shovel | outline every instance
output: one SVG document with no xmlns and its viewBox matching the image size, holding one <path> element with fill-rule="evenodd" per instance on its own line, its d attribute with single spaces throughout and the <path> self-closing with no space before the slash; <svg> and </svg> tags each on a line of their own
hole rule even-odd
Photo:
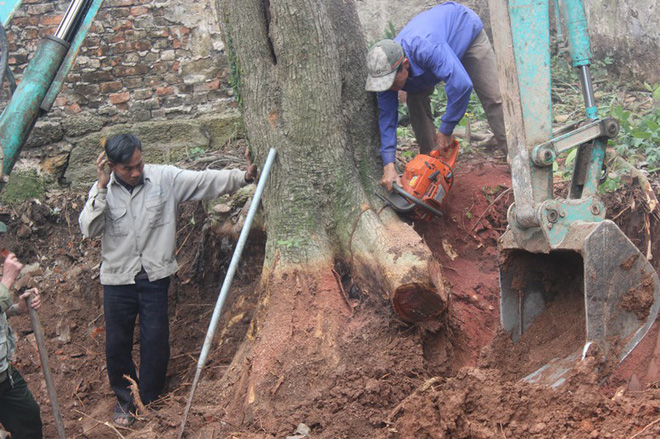
<svg viewBox="0 0 660 439">
<path fill-rule="evenodd" d="M 63 421 L 49 364 L 49 360 L 42 327 L 36 310 L 31 306 L 31 302 L 33 295 L 27 300 L 29 314 L 38 348 L 42 368 L 53 413 L 58 434 L 60 439 L 66 439 Z"/>
</svg>

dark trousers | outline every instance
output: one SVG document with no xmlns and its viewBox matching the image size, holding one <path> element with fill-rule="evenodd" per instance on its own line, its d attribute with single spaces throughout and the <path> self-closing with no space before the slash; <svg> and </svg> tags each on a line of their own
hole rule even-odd
<svg viewBox="0 0 660 439">
<path fill-rule="evenodd" d="M 8 378 L 0 384 L 0 422 L 6 430 L 10 432 L 12 439 L 42 439 L 42 423 L 40 413 L 40 408 L 28 388 L 21 374 L 15 369 L 10 366 L 11 372 L 11 380 Z"/>
<path fill-rule="evenodd" d="M 507 145 L 501 94 L 499 88 L 497 66 L 494 52 L 486 34 L 483 29 L 473 41 L 461 60 L 463 66 L 471 79 L 475 91 L 485 111 L 490 126 L 501 150 L 506 153 Z M 431 87 L 419 93 L 407 95 L 407 103 L 412 127 L 422 154 L 429 154 L 431 150 L 435 148 L 435 137 L 438 130 L 434 123 L 433 115 L 431 111 L 430 97 L 436 87 Z"/>
<path fill-rule="evenodd" d="M 146 280 L 137 280 L 135 285 L 104 285 L 104 306 L 106 329 L 106 354 L 107 370 L 110 384 L 117 397 L 119 405 L 125 411 L 134 409 L 133 399 L 130 392 L 129 381 L 125 379 L 125 374 L 139 383 L 139 391 L 142 402 L 146 405 L 158 398 L 164 386 L 170 353 L 169 342 L 168 299 L 169 277 L 153 282 Z M 140 358 L 139 379 L 136 375 L 136 370 L 132 355 L 135 321 L 139 315 Z"/>
</svg>

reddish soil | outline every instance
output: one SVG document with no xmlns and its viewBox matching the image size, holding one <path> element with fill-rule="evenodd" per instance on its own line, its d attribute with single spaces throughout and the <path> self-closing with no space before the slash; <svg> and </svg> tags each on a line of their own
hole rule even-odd
<svg viewBox="0 0 660 439">
<path fill-rule="evenodd" d="M 444 206 L 444 217 L 415 225 L 442 265 L 451 299 L 446 322 L 410 325 L 400 322 L 384 300 L 344 281 L 345 297 L 338 296 L 331 277 L 320 276 L 313 282 L 300 281 L 295 291 L 279 291 L 281 297 L 295 295 L 297 302 L 274 308 L 273 312 L 287 313 L 286 329 L 296 334 L 297 345 L 263 345 L 254 357 L 276 350 L 285 351 L 284 363 L 256 372 L 270 377 L 270 409 L 256 414 L 231 412 L 230 401 L 219 396 L 229 384 L 222 378 L 247 331 L 258 302 L 258 282 L 263 262 L 264 237 L 254 233 L 245 251 L 217 331 L 217 336 L 195 397 L 187 428 L 187 438 L 233 438 L 302 437 L 307 426 L 311 437 L 328 438 L 624 438 L 648 438 L 660 436 L 660 341 L 657 324 L 605 384 L 594 371 L 596 360 L 590 356 L 571 371 L 566 384 L 555 390 L 519 380 L 555 356 L 567 354 L 583 342 L 575 329 L 583 326 L 579 310 L 571 300 L 558 301 L 515 345 L 499 328 L 499 254 L 496 243 L 506 226 L 506 210 L 512 199 L 509 169 L 503 161 L 477 154 L 458 158 L 455 183 Z M 104 369 L 102 291 L 98 281 L 99 241 L 82 241 L 76 221 L 87 194 L 65 190 L 39 202 L 28 202 L 7 212 L 2 218 L 11 228 L 0 244 L 15 251 L 24 262 L 40 264 L 30 281 L 41 288 L 44 302 L 40 315 L 49 348 L 51 366 L 69 437 L 96 438 L 172 438 L 176 434 L 217 294 L 233 251 L 233 240 L 215 227 L 206 226 L 204 209 L 198 204 L 185 205 L 180 223 L 178 258 L 182 267 L 174 279 L 170 300 L 172 357 L 164 396 L 129 429 L 114 430 L 108 423 L 114 402 Z M 16 364 L 42 407 L 46 438 L 57 436 L 34 339 L 28 319 L 11 319 L 19 339 Z M 607 199 L 610 217 L 622 212 L 616 221 L 640 248 L 646 243 L 638 232 L 646 217 L 639 201 L 630 209 L 636 195 L 633 185 L 623 193 Z M 326 315 L 343 325 L 332 332 L 317 321 L 305 321 L 301 303 L 327 310 Z M 342 358 L 329 358 L 322 353 L 323 342 L 332 346 Z M 651 217 L 651 236 L 657 236 L 658 221 Z M 660 241 L 652 243 L 652 254 L 660 254 Z"/>
</svg>

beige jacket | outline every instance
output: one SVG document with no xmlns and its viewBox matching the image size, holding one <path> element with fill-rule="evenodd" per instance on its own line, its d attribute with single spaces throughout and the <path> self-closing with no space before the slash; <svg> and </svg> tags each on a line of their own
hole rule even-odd
<svg viewBox="0 0 660 439">
<path fill-rule="evenodd" d="M 144 184 L 136 187 L 131 193 L 117 181 L 113 173 L 107 188 L 100 190 L 95 182 L 89 193 L 89 197 L 78 219 L 83 236 L 90 238 L 102 234 L 102 261 L 100 277 L 102 285 L 119 285 L 134 284 L 136 275 L 144 268 L 150 281 L 155 281 L 169 276 L 177 271 L 178 267 L 175 257 L 177 207 L 182 201 L 210 199 L 235 191 L 245 185 L 245 170 L 222 170 L 190 171 L 164 165 L 144 165 Z"/>
</svg>

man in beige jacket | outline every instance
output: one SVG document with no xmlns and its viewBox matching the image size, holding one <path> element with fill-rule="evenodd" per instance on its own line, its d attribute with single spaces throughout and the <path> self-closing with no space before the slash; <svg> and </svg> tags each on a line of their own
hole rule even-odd
<svg viewBox="0 0 660 439">
<path fill-rule="evenodd" d="M 158 398 L 164 386 L 169 355 L 168 288 L 170 282 L 169 278 L 178 268 L 175 256 L 177 207 L 183 201 L 215 198 L 223 194 L 232 193 L 254 179 L 257 169 L 248 162 L 248 171 L 234 170 L 189 171 L 166 165 L 145 165 L 142 158 L 142 147 L 138 138 L 130 133 L 111 136 L 105 144 L 105 151 L 97 159 L 98 180 L 90 190 L 88 200 L 79 218 L 80 227 L 84 236 L 93 237 L 102 234 L 102 260 L 100 279 L 104 289 L 104 308 L 106 328 L 106 357 L 109 382 L 118 399 L 113 418 L 117 425 L 126 426 L 132 424 L 135 405 L 124 374 L 138 382 L 132 357 L 133 335 L 136 317 L 140 320 L 140 355 L 139 390 L 142 403 L 147 404 Z"/>
</svg>

